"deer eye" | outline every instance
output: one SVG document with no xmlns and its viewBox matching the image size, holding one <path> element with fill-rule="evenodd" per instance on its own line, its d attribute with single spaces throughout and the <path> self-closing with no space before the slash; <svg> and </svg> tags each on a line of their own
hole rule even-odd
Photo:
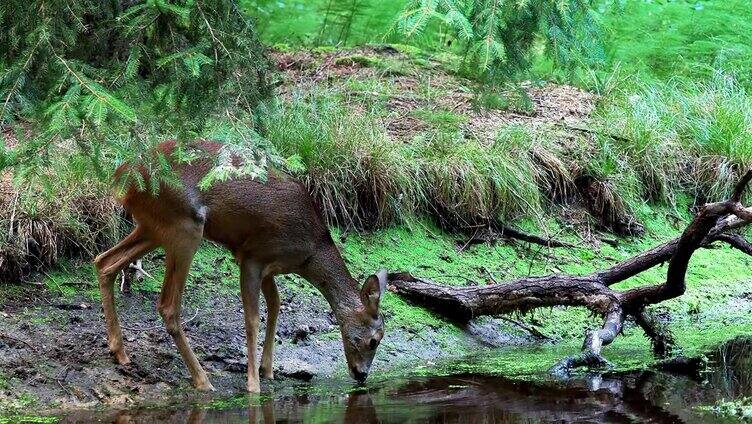
<svg viewBox="0 0 752 424">
<path fill-rule="evenodd" d="M 369 344 L 370 350 L 375 350 L 379 344 L 379 341 L 376 339 L 371 339 Z"/>
</svg>

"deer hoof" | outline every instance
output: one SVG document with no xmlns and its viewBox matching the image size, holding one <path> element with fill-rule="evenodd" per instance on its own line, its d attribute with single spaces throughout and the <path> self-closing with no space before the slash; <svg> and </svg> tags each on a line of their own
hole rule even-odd
<svg viewBox="0 0 752 424">
<path fill-rule="evenodd" d="M 216 391 L 216 390 L 211 383 L 207 380 L 206 381 L 198 383 L 195 384 L 195 388 L 199 391 L 208 392 L 212 392 Z"/>
<path fill-rule="evenodd" d="M 273 369 L 272 371 L 271 367 L 267 368 L 263 366 L 262 366 L 260 367 L 259 368 L 259 375 L 266 379 L 273 380 L 274 376 Z"/>
<path fill-rule="evenodd" d="M 112 352 L 112 354 L 119 365 L 127 365 L 131 363 L 131 361 L 128 356 L 124 351 L 120 350 L 121 351 Z"/>
</svg>

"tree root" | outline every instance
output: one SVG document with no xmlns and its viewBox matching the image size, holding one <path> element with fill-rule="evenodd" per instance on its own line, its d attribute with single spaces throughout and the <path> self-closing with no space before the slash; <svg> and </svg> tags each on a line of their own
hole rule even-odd
<svg viewBox="0 0 752 424">
<path fill-rule="evenodd" d="M 651 341 L 653 352 L 656 357 L 666 357 L 670 356 L 673 350 L 675 343 L 673 336 L 668 328 L 660 323 L 656 317 L 646 311 L 642 311 L 633 315 L 636 324 L 641 327 L 645 334 Z"/>
<path fill-rule="evenodd" d="M 660 355 L 669 354 L 674 339 L 644 310 L 648 306 L 681 296 L 686 290 L 685 277 L 692 254 L 699 248 L 706 247 L 717 241 L 722 241 L 748 254 L 752 254 L 752 245 L 739 235 L 730 236 L 728 232 L 752 223 L 752 208 L 745 208 L 740 202 L 742 194 L 752 177 L 751 170 L 742 177 L 729 200 L 703 205 L 680 237 L 644 252 L 611 267 L 585 276 L 555 275 L 523 278 L 492 285 L 467 287 L 452 287 L 414 277 L 408 273 L 396 273 L 389 276 L 391 287 L 394 292 L 453 321 L 464 322 L 483 315 L 500 315 L 517 311 L 524 312 L 540 307 L 563 306 L 582 306 L 605 318 L 601 329 L 588 331 L 581 353 L 563 359 L 552 368 L 553 373 L 565 374 L 578 367 L 602 366 L 608 363 L 601 356 L 601 349 L 612 342 L 621 332 L 625 318 L 631 316 L 653 342 L 654 352 Z M 667 261 L 669 266 L 665 283 L 617 291 L 609 287 Z"/>
</svg>

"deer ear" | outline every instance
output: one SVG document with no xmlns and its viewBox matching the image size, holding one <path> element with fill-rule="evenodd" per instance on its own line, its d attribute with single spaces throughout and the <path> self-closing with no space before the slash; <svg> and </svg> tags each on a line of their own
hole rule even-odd
<svg viewBox="0 0 752 424">
<path fill-rule="evenodd" d="M 380 300 L 383 294 L 386 290 L 387 280 L 387 271 L 383 269 L 374 274 L 368 277 L 361 291 L 361 299 L 367 312 L 374 317 L 378 317 L 379 311 Z"/>
</svg>

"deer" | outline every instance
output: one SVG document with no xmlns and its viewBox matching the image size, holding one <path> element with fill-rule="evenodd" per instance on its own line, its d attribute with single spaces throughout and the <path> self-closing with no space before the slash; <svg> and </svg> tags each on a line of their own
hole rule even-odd
<svg viewBox="0 0 752 424">
<path fill-rule="evenodd" d="M 157 309 L 191 376 L 193 386 L 202 392 L 215 390 L 191 347 L 181 324 L 181 302 L 192 260 L 204 238 L 229 249 L 240 269 L 240 291 L 244 316 L 248 353 L 247 390 L 252 393 L 260 393 L 260 377 L 273 380 L 273 354 L 277 322 L 280 309 L 280 296 L 274 277 L 283 274 L 297 274 L 317 288 L 329 304 L 339 325 L 349 374 L 355 380 L 361 383 L 366 380 L 377 348 L 384 335 L 384 320 L 380 310 L 380 301 L 386 289 L 387 273 L 383 269 L 368 277 L 361 288 L 350 273 L 331 235 L 321 209 L 301 182 L 282 172 L 270 171 L 265 181 L 249 176 L 238 176 L 215 182 L 207 189 L 199 189 L 199 182 L 213 167 L 222 145 L 211 141 L 190 142 L 191 148 L 201 153 L 198 158 L 187 162 L 175 159 L 177 141 L 167 141 L 158 145 L 153 153 L 164 155 L 181 185 L 159 183 L 159 191 L 140 190 L 135 182 L 126 185 L 115 197 L 137 224 L 130 234 L 113 247 L 94 259 L 105 320 L 109 352 L 118 364 L 127 365 L 131 362 L 124 348 L 123 338 L 114 303 L 114 281 L 122 269 L 160 246 L 165 252 L 165 275 L 157 304 Z M 266 328 L 260 365 L 257 364 L 257 339 L 259 327 L 259 299 L 262 292 L 267 306 Z M 115 172 L 116 179 L 129 170 L 135 170 L 148 180 L 149 176 L 143 164 L 125 162 Z M 234 164 L 242 159 L 232 156 Z"/>
</svg>

